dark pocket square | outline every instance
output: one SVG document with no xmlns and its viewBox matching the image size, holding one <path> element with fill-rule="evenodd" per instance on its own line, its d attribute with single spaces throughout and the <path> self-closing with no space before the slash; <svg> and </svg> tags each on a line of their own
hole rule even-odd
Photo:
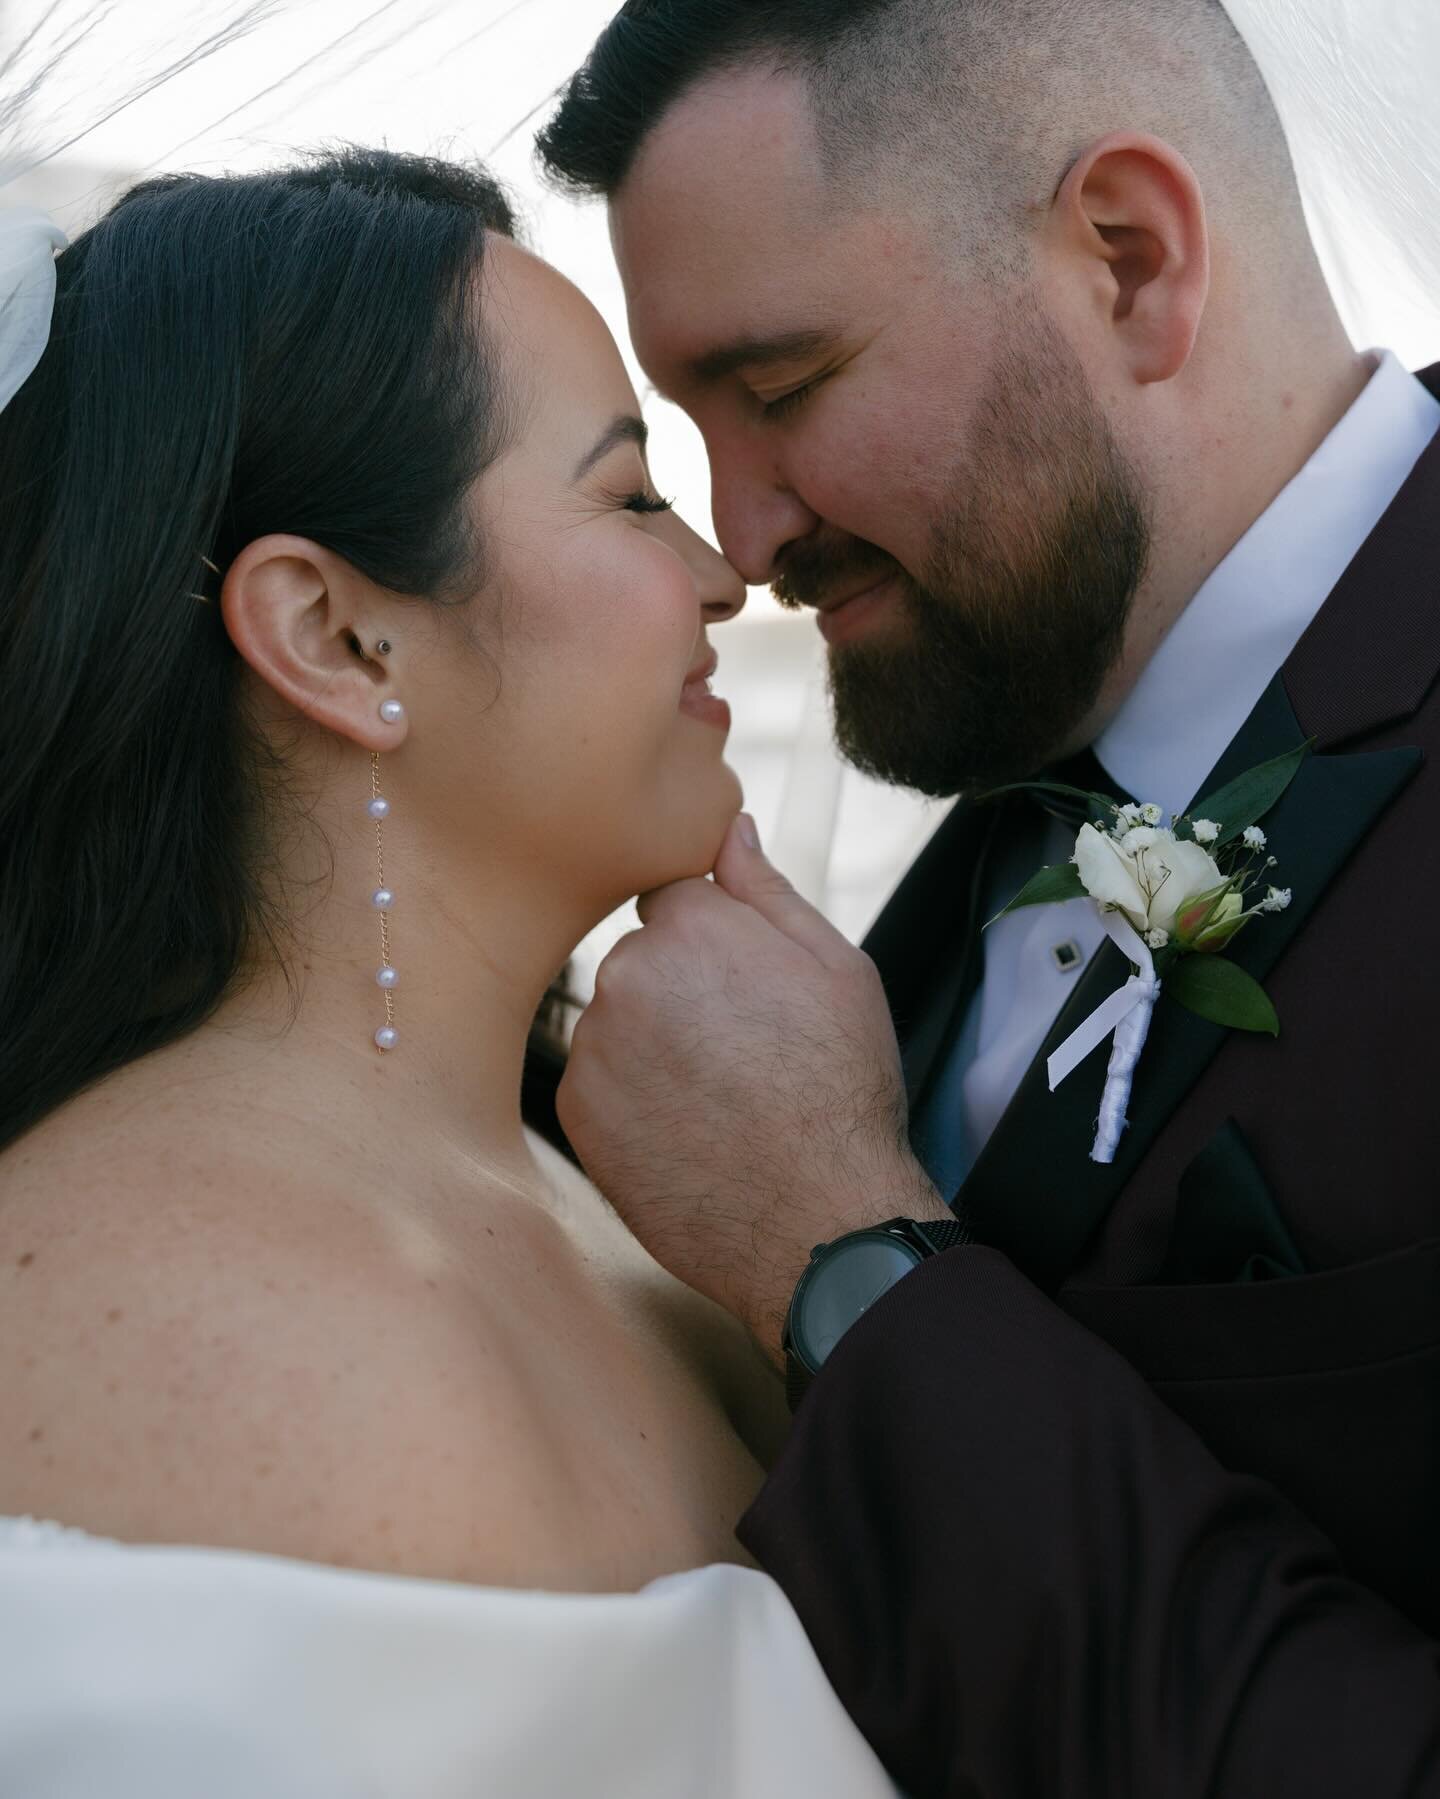
<svg viewBox="0 0 1440 1799">
<path fill-rule="evenodd" d="M 1180 1177 L 1176 1214 L 1169 1249 L 1157 1282 L 1165 1285 L 1270 1280 L 1304 1274 L 1306 1268 L 1246 1139 L 1233 1119 L 1226 1122 Z"/>
</svg>

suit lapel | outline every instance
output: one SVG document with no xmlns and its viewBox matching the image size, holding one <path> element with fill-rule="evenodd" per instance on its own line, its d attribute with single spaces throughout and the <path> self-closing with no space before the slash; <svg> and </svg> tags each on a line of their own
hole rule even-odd
<svg viewBox="0 0 1440 1799">
<path fill-rule="evenodd" d="M 933 836 L 870 931 L 863 946 L 879 969 L 900 1039 L 908 1099 L 913 1113 L 936 1070 L 941 1049 L 950 1041 L 966 1003 L 979 981 L 982 964 L 979 909 L 985 869 L 997 835 L 1018 809 L 1004 804 L 977 807 L 957 804 Z"/>
<path fill-rule="evenodd" d="M 1201 790 L 1201 798 L 1247 769 L 1316 736 L 1319 744 L 1265 824 L 1282 881 L 1295 894 L 1291 909 L 1248 926 L 1227 952 L 1259 980 L 1269 972 L 1313 912 L 1326 888 L 1424 759 L 1418 749 L 1336 754 L 1337 745 L 1414 714 L 1440 669 L 1440 613 L 1432 598 L 1440 560 L 1440 445 L 1435 440 Z M 1124 957 L 1108 941 L 1086 969 L 955 1201 L 981 1240 L 1002 1248 L 1043 1287 L 1058 1287 L 1156 1137 L 1231 1033 L 1161 1000 L 1135 1080 L 1130 1119 L 1114 1163 L 1103 1167 L 1088 1160 L 1110 1046 L 1097 1050 L 1051 1095 L 1044 1066 L 1050 1053 L 1129 973 Z M 1422 378 L 1440 394 L 1439 368 Z"/>
<path fill-rule="evenodd" d="M 1051 1095 L 1044 1066 L 1053 1049 L 1130 973 L 1125 957 L 1108 942 L 1096 955 L 1051 1030 L 957 1199 L 957 1206 L 981 1240 L 1001 1248 L 1041 1286 L 1053 1288 L 1063 1279 L 1159 1132 L 1231 1033 L 1161 999 L 1135 1079 L 1128 1127 L 1112 1165 L 1088 1160 L 1111 1045 L 1099 1048 Z M 1295 897 L 1289 910 L 1253 924 L 1237 937 L 1228 954 L 1262 980 L 1309 918 L 1325 889 L 1423 760 L 1418 748 L 1364 754 L 1310 756 L 1265 825 L 1281 876 Z M 1246 769 L 1306 741 L 1277 675 L 1202 791 L 1210 792 Z"/>
</svg>

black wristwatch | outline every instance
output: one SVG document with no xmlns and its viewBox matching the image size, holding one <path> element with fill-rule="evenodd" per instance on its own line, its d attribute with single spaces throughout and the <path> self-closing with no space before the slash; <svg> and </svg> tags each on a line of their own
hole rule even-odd
<svg viewBox="0 0 1440 1799">
<path fill-rule="evenodd" d="M 787 1395 L 792 1411 L 838 1341 L 868 1308 L 923 1260 L 971 1240 L 968 1228 L 961 1220 L 923 1222 L 900 1217 L 816 1246 L 790 1302 L 781 1344 L 786 1355 Z"/>
</svg>

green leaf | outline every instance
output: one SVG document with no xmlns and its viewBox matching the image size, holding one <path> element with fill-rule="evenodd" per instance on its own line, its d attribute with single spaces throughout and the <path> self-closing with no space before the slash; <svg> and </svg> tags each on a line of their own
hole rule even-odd
<svg viewBox="0 0 1440 1799">
<path fill-rule="evenodd" d="M 1195 954 L 1181 957 L 1165 980 L 1163 990 L 1202 1018 L 1223 1026 L 1279 1036 L 1280 1025 L 1275 1009 L 1259 983 L 1235 963 L 1213 954 Z"/>
<path fill-rule="evenodd" d="M 1241 835 L 1246 828 L 1257 823 L 1280 799 L 1294 778 L 1314 742 L 1313 738 L 1295 749 L 1244 773 L 1226 786 L 1188 809 L 1188 817 L 1209 819 L 1220 825 L 1220 836 L 1214 845 L 1208 846 L 1212 852 Z"/>
<path fill-rule="evenodd" d="M 977 804 L 1014 792 L 1052 793 L 1086 802 L 1092 821 L 1098 826 L 1107 825 L 1114 817 L 1116 803 L 1112 796 L 1060 783 L 1037 781 L 1029 781 L 1010 784 L 988 790 L 974 796 L 970 803 Z"/>
<path fill-rule="evenodd" d="M 1021 891 L 990 923 L 997 922 L 999 918 L 1025 907 L 1053 903 L 1058 903 L 1085 896 L 1086 890 L 1073 863 L 1044 867 L 1032 877 Z"/>
</svg>

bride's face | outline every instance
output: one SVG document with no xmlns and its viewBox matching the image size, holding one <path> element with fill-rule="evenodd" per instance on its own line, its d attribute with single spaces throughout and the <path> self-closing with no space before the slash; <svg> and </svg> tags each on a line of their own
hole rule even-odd
<svg viewBox="0 0 1440 1799">
<path fill-rule="evenodd" d="M 725 703 L 708 696 L 705 678 L 713 659 L 705 627 L 734 616 L 744 603 L 744 585 L 718 553 L 661 504 L 646 463 L 638 402 L 613 339 L 592 305 L 552 268 L 504 239 L 488 240 L 482 292 L 483 318 L 509 414 L 509 446 L 479 482 L 475 496 L 484 550 L 484 585 L 468 610 L 476 635 L 482 697 L 476 702 L 477 658 L 463 658 L 455 673 L 467 688 L 444 708 L 455 807 L 474 818 L 479 777 L 478 827 L 491 851 L 527 869 L 581 883 L 603 907 L 663 882 L 708 871 L 741 797 L 738 780 L 722 759 L 730 720 Z"/>
</svg>

